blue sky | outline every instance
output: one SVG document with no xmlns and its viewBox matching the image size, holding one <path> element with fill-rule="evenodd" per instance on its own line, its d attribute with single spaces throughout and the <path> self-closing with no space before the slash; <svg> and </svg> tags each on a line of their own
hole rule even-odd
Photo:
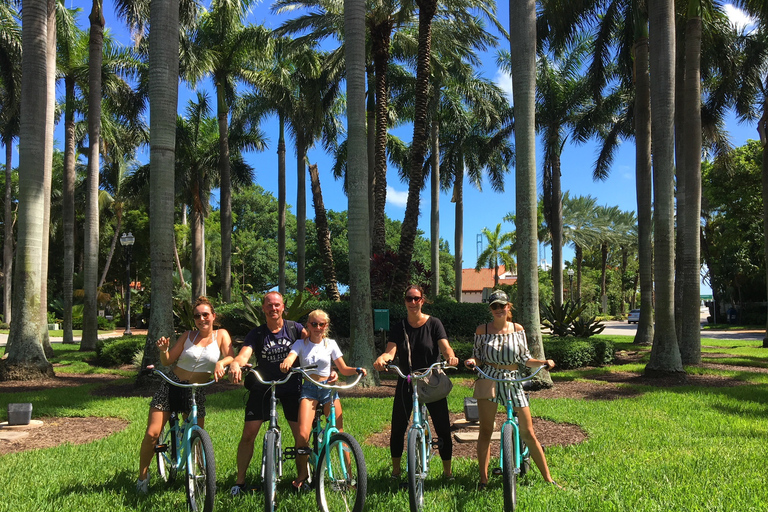
<svg viewBox="0 0 768 512">
<path fill-rule="evenodd" d="M 597 150 L 595 142 L 577 146 L 567 143 L 562 154 L 562 188 L 572 196 L 589 195 L 595 197 L 600 205 L 617 206 L 626 211 L 636 211 L 634 168 L 634 143 L 622 143 L 617 153 L 608 180 L 601 182 L 592 181 L 592 170 Z M 506 214 L 515 211 L 514 175 L 510 173 L 504 193 L 494 193 L 486 183 L 481 192 L 467 182 L 464 187 L 465 197 L 463 264 L 465 268 L 474 267 L 479 250 L 477 240 L 484 226 L 493 230 Z M 269 139 L 269 147 L 265 152 L 247 154 L 246 158 L 255 169 L 256 182 L 277 196 L 276 120 L 271 119 L 263 128 Z M 318 147 L 309 151 L 309 162 L 318 164 L 326 208 L 339 211 L 347 209 L 347 198 L 343 193 L 341 183 L 334 180 L 330 173 L 331 158 Z M 395 169 L 389 169 L 386 214 L 392 219 L 403 220 L 407 195 L 407 184 L 400 182 Z M 450 201 L 450 191 L 440 196 L 440 236 L 449 242 L 450 249 L 454 253 L 454 205 Z M 496 68 L 495 52 L 483 55 L 482 74 L 494 81 L 511 95 L 511 80 Z M 248 21 L 276 29 L 286 17 L 271 15 L 268 2 L 260 2 L 253 9 Z M 756 126 L 738 124 L 731 115 L 726 125 L 734 146 L 742 145 L 749 139 L 757 138 Z M 105 0 L 104 5 L 107 28 L 123 43 L 130 44 L 128 33 L 122 23 L 115 18 L 111 0 Z M 287 177 L 288 203 L 294 206 L 296 202 L 296 158 L 289 140 L 287 159 Z M 420 228 L 428 234 L 430 202 L 429 190 L 422 192 Z M 81 7 L 80 23 L 85 26 L 91 2 L 80 0 L 67 0 L 67 7 Z M 737 9 L 727 5 L 728 13 L 734 23 L 745 25 L 750 21 Z M 507 1 L 499 3 L 497 16 L 504 26 L 508 26 Z M 193 91 L 182 88 L 179 98 L 179 112 L 183 112 Z M 539 192 L 541 189 L 541 155 L 539 146 L 537 158 Z M 56 133 L 57 144 L 63 149 L 63 131 L 59 126 Z M 550 249 L 540 249 L 540 259 L 551 261 Z M 399 136 L 410 140 L 410 128 L 398 129 Z M 311 192 L 307 186 L 308 215 L 312 217 Z M 566 260 L 573 258 L 573 250 L 567 246 L 564 251 Z M 198 87 L 211 90 L 210 80 L 201 83 Z M 502 229 L 513 230 L 512 224 L 504 223 Z M 712 293 L 704 285 L 701 293 Z"/>
</svg>

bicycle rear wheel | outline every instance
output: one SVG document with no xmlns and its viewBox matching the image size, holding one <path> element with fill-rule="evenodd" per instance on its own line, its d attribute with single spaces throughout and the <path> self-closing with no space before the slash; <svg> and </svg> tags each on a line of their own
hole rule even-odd
<svg viewBox="0 0 768 512">
<path fill-rule="evenodd" d="M 276 488 L 279 475 L 278 465 L 280 457 L 280 452 L 279 440 L 276 432 L 270 430 L 265 434 L 264 443 L 264 470 L 263 479 L 265 506 L 265 512 L 275 512 Z"/>
<path fill-rule="evenodd" d="M 429 449 L 426 445 L 427 441 L 422 430 L 418 429 L 411 429 L 408 434 L 407 453 L 408 478 L 409 490 L 409 503 L 411 512 L 420 512 L 424 505 L 424 482 L 428 468 L 428 463 L 426 455 Z"/>
<path fill-rule="evenodd" d="M 516 483 L 517 473 L 516 469 L 517 447 L 513 440 L 512 428 L 504 428 L 502 434 L 502 449 L 504 460 L 502 461 L 503 469 L 503 485 L 504 507 L 505 512 L 514 512 L 516 505 Z"/>
<path fill-rule="evenodd" d="M 162 428 L 161 433 L 158 439 L 158 444 L 155 445 L 155 451 L 157 462 L 158 476 L 165 482 L 169 484 L 173 483 L 176 477 L 177 471 L 177 454 L 178 450 L 177 439 L 174 428 L 177 424 L 176 418 L 171 418 L 167 424 Z"/>
<path fill-rule="evenodd" d="M 186 484 L 188 501 L 192 512 L 212 512 L 214 504 L 216 489 L 216 477 L 213 447 L 209 434 L 204 429 L 196 429 L 191 432 L 190 441 L 190 451 L 187 470 L 187 480 Z"/>
<path fill-rule="evenodd" d="M 349 434 L 341 432 L 332 436 L 328 445 L 324 447 L 319 459 L 315 476 L 316 494 L 318 505 L 323 512 L 361 512 L 364 506 L 367 490 L 367 471 L 362 450 L 357 441 Z"/>
</svg>

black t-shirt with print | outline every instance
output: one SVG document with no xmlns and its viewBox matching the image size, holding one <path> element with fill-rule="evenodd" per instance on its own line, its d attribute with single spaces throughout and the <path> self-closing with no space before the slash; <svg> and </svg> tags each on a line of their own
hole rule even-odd
<svg viewBox="0 0 768 512">
<path fill-rule="evenodd" d="M 408 350 L 405 343 L 405 333 L 407 333 L 411 348 L 411 362 L 415 370 L 423 369 L 438 361 L 440 354 L 438 342 L 441 339 L 447 339 L 446 331 L 441 321 L 431 315 L 421 327 L 414 328 L 405 320 L 392 330 L 389 341 L 395 343 L 397 347 L 398 366 L 404 374 L 410 373 Z"/>
<path fill-rule="evenodd" d="M 280 364 L 289 354 L 291 347 L 296 340 L 301 338 L 303 327 L 300 323 L 288 320 L 284 320 L 282 328 L 274 334 L 265 324 L 252 329 L 246 336 L 243 344 L 252 348 L 257 364 L 259 373 L 263 379 L 267 381 L 284 379 L 285 375 L 280 369 Z M 276 387 L 276 396 L 292 394 L 299 394 L 301 390 L 301 375 L 295 374 L 284 385 Z M 259 382 L 258 387 L 264 387 Z"/>
</svg>

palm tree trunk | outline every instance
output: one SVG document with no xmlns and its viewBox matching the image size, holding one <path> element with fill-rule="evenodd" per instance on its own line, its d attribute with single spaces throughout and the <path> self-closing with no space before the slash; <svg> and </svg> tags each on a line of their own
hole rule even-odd
<svg viewBox="0 0 768 512">
<path fill-rule="evenodd" d="M 0 380 L 26 380 L 48 378 L 54 375 L 53 368 L 46 358 L 40 339 L 41 327 L 40 305 L 45 163 L 45 146 L 47 127 L 39 120 L 46 119 L 47 97 L 47 34 L 48 0 L 28 0 L 22 11 L 22 43 L 23 47 L 21 88 L 19 154 L 19 210 L 17 258 L 15 268 L 13 299 L 13 317 L 4 359 L 0 359 Z"/>
<path fill-rule="evenodd" d="M 309 165 L 309 171 L 313 196 L 313 204 L 315 211 L 315 219 L 318 248 L 323 262 L 323 272 L 326 285 L 326 292 L 330 300 L 335 301 L 339 301 L 340 297 L 338 289 L 331 245 L 331 237 L 323 200 L 317 165 Z"/>
<path fill-rule="evenodd" d="M 563 273 L 563 223 L 562 200 L 561 173 L 561 164 L 559 152 L 553 162 L 551 182 L 552 207 L 551 231 L 552 241 L 552 276 L 553 290 L 555 303 L 558 307 L 562 306 L 564 292 Z"/>
<path fill-rule="evenodd" d="M 118 212 L 117 217 L 117 222 L 115 227 L 115 231 L 112 238 L 110 245 L 110 249 L 106 258 L 105 264 L 98 286 L 100 288 L 102 287 L 106 279 L 116 247 L 117 241 L 120 235 L 122 224 L 122 214 Z"/>
<path fill-rule="evenodd" d="M 386 237 L 385 212 L 387 188 L 387 164 L 386 149 L 388 125 L 388 84 L 387 75 L 390 58 L 390 45 L 393 26 L 391 19 L 371 28 L 371 37 L 373 64 L 375 75 L 375 91 L 376 113 L 374 163 L 374 189 L 372 254 L 383 254 L 386 249 Z"/>
<path fill-rule="evenodd" d="M 3 298 L 3 321 L 9 325 L 12 319 L 12 282 L 14 245 L 13 230 L 14 223 L 12 204 L 12 164 L 13 142 L 12 137 L 8 137 L 4 142 L 6 151 L 5 168 L 4 224 L 3 269 L 4 273 L 3 278 L 4 293 Z"/>
<path fill-rule="evenodd" d="M 305 287 L 306 233 L 306 165 L 305 167 L 307 149 L 306 146 L 306 141 L 301 135 L 297 135 L 296 150 L 297 148 L 297 202 L 296 206 L 297 228 L 296 242 L 297 244 L 297 291 L 303 291 Z"/>
<path fill-rule="evenodd" d="M 437 8 L 437 0 L 416 0 L 419 7 L 418 53 L 415 93 L 414 122 L 412 143 L 408 161 L 409 169 L 409 188 L 398 253 L 398 259 L 393 288 L 389 291 L 391 300 L 405 289 L 410 276 L 414 242 L 416 237 L 420 212 L 420 192 L 424 181 L 423 166 L 427 140 L 429 89 L 431 46 L 431 24 Z"/>
<path fill-rule="evenodd" d="M 455 281 L 455 298 L 457 302 L 462 302 L 463 274 L 463 232 L 464 228 L 463 215 L 464 210 L 463 205 L 463 166 L 458 166 L 456 170 L 456 175 L 454 179 L 454 190 L 452 200 L 455 204 L 455 237 L 454 241 L 455 249 L 454 267 Z M 463 162 L 463 159 L 458 160 Z"/>
<path fill-rule="evenodd" d="M 511 65 L 515 111 L 516 175 L 516 194 L 518 254 L 518 281 L 519 321 L 525 329 L 531 354 L 535 358 L 544 359 L 544 353 L 540 327 L 538 284 L 537 209 L 537 194 L 535 148 L 536 28 L 536 0 L 509 0 Z M 552 383 L 549 374 L 545 373 L 537 382 L 540 386 L 551 387 Z"/>
<path fill-rule="evenodd" d="M 440 245 L 440 234 L 439 230 L 440 222 L 439 218 L 440 180 L 439 135 L 439 128 L 436 113 L 433 117 L 431 128 L 431 166 L 432 170 L 431 179 L 431 204 L 430 235 L 431 262 L 432 280 L 432 296 L 439 297 L 440 269 L 440 261 L 439 257 Z"/>
<path fill-rule="evenodd" d="M 62 271 L 64 303 L 63 334 L 63 344 L 74 344 L 72 329 L 73 283 L 75 248 L 75 182 L 76 178 L 75 163 L 75 124 L 74 115 L 75 85 L 74 78 L 70 76 L 65 79 L 65 110 L 64 114 L 65 136 L 64 168 L 62 204 L 63 244 L 63 267 Z"/>
<path fill-rule="evenodd" d="M 350 360 L 355 366 L 371 367 L 375 354 L 371 308 L 370 267 L 370 237 L 368 213 L 368 174 L 365 129 L 365 23 L 365 0 L 344 0 L 345 32 L 345 53 L 347 69 L 348 161 L 347 183 L 348 187 L 350 283 L 350 335 L 353 342 L 350 352 Z M 372 371 L 364 381 L 364 385 L 371 385 L 378 379 Z"/>
<path fill-rule="evenodd" d="M 766 144 L 768 140 L 761 137 L 761 141 L 763 149 L 762 168 L 762 189 L 763 209 L 764 215 L 763 219 L 764 229 L 764 251 L 767 262 L 768 260 L 768 155 L 766 155 Z M 766 121 L 768 118 L 768 97 L 763 103 L 763 114 L 759 122 L 760 128 L 764 130 Z M 766 330 L 766 334 L 763 339 L 763 348 L 768 348 L 768 321 L 767 319 Z M 712 282 L 713 298 L 716 299 L 715 294 L 716 286 Z M 766 265 L 766 271 L 768 279 L 768 264 Z"/>
<path fill-rule="evenodd" d="M 701 181 L 701 150 L 702 140 L 700 107 L 701 103 L 700 61 L 702 30 L 702 20 L 700 16 L 700 3 L 691 2 L 695 9 L 689 16 L 686 28 L 685 45 L 685 65 L 686 69 L 684 98 L 683 105 L 684 109 L 685 139 L 684 143 L 685 163 L 685 208 L 677 215 L 685 217 L 683 237 L 685 241 L 682 251 L 682 289 L 681 320 L 680 355 L 683 364 L 699 364 L 701 359 L 700 312 L 700 282 L 701 270 L 700 255 Z"/>
<path fill-rule="evenodd" d="M 682 364 L 675 331 L 674 312 L 674 119 L 675 42 L 674 31 L 674 2 L 670 0 L 649 0 L 650 47 L 651 51 L 650 72 L 654 78 L 651 84 L 652 146 L 654 185 L 654 230 L 656 315 L 655 334 L 650 360 L 645 369 L 645 374 L 654 375 L 684 372 Z"/>
<path fill-rule="evenodd" d="M 231 192 L 230 160 L 228 136 L 228 119 L 229 109 L 225 98 L 223 78 L 217 78 L 216 82 L 217 102 L 217 110 L 219 133 L 219 171 L 220 175 L 221 255 L 222 301 L 231 303 L 231 255 L 232 225 Z"/>
<path fill-rule="evenodd" d="M 163 2 L 151 2 L 150 7 L 149 65 L 150 133 L 150 210 L 152 214 L 150 221 L 151 297 L 151 309 L 148 335 L 145 345 L 142 367 L 160 362 L 156 342 L 162 336 L 173 336 L 173 250 L 169 241 L 173 239 L 175 140 L 178 94 L 179 58 L 179 0 L 168 0 Z M 137 385 L 147 385 L 151 379 L 147 373 L 140 372 L 137 378 Z"/>
<path fill-rule="evenodd" d="M 635 104 L 636 172 L 636 193 L 638 209 L 638 247 L 639 277 L 641 300 L 641 314 L 634 340 L 634 344 L 651 345 L 654 336 L 653 287 L 652 212 L 651 128 L 650 95 L 650 76 L 648 70 L 649 57 L 647 31 L 647 19 L 643 18 L 636 28 L 637 41 L 634 47 L 635 59 L 635 81 L 636 85 Z M 633 289 L 632 308 L 635 302 L 634 292 L 636 285 Z"/>
<path fill-rule="evenodd" d="M 284 134 L 285 130 L 285 125 L 284 116 L 281 111 L 278 115 L 279 129 L 278 152 L 278 264 L 279 270 L 278 289 L 281 294 L 286 293 L 286 196 L 286 146 Z"/>
<path fill-rule="evenodd" d="M 190 217 L 191 251 L 191 267 L 192 272 L 191 289 L 193 300 L 200 296 L 205 295 L 205 282 L 206 278 L 205 259 L 204 222 L 204 217 L 203 213 L 193 206 Z"/>
<path fill-rule="evenodd" d="M 376 81 L 373 66 L 366 66 L 368 92 L 366 96 L 366 118 L 368 181 L 369 205 L 369 217 L 370 233 L 374 233 L 375 203 L 375 189 L 376 185 L 375 166 L 376 130 L 376 106 L 375 93 Z"/>
</svg>

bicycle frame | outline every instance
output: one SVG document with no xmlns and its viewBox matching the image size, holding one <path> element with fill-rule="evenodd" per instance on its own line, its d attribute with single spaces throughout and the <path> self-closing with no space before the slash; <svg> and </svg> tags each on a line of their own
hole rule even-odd
<svg viewBox="0 0 768 512">
<path fill-rule="evenodd" d="M 507 428 L 512 428 L 514 442 L 516 446 L 521 447 L 521 442 L 519 432 L 519 426 L 516 414 L 512 405 L 511 396 L 511 390 L 506 387 L 505 405 L 507 417 L 506 421 L 501 425 L 501 431 L 502 439 L 504 433 Z M 472 368 L 485 378 L 493 381 L 507 383 L 515 383 L 527 381 L 533 379 L 547 365 L 541 365 L 535 372 L 528 376 L 521 379 L 498 379 L 490 376 L 477 366 Z M 515 473 L 519 473 L 524 459 L 528 456 L 528 446 L 523 449 L 519 449 L 515 451 L 514 469 Z M 504 452 L 503 443 L 501 443 L 500 450 L 500 466 L 503 472 L 506 457 Z"/>
</svg>

